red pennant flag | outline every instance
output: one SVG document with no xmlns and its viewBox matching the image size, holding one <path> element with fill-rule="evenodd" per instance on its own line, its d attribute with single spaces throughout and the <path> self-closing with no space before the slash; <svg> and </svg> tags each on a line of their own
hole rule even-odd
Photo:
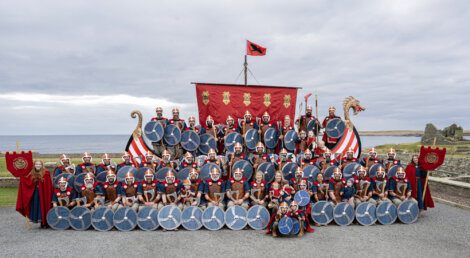
<svg viewBox="0 0 470 258">
<path fill-rule="evenodd" d="M 267 49 L 259 45 L 254 43 L 247 40 L 247 50 L 246 54 L 248 55 L 255 56 L 262 56 L 266 55 L 266 53 Z"/>
</svg>

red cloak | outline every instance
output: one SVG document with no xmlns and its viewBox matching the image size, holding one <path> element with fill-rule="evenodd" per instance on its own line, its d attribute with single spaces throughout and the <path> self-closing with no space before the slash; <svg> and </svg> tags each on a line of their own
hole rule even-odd
<svg viewBox="0 0 470 258">
<path fill-rule="evenodd" d="M 32 198 L 34 192 L 35 186 L 33 181 L 31 175 L 20 177 L 20 181 L 18 189 L 18 194 L 16 206 L 16 210 L 25 217 L 29 218 L 30 212 L 30 202 Z M 47 225 L 47 214 L 51 207 L 52 195 L 52 183 L 50 175 L 50 172 L 46 170 L 42 180 L 39 180 L 39 195 L 41 211 L 41 225 Z"/>
<path fill-rule="evenodd" d="M 417 197 L 418 189 L 416 174 L 416 168 L 414 163 L 409 163 L 405 169 L 406 175 L 410 183 L 412 191 L 412 197 L 417 200 L 419 199 Z M 429 183 L 426 188 L 426 191 L 424 201 L 424 208 L 426 211 L 427 207 L 431 208 L 434 208 L 434 204 L 430 191 Z M 422 183 L 423 188 L 424 187 L 425 181 L 425 177 L 421 177 L 420 179 Z M 422 172 L 425 170 L 421 170 Z"/>
</svg>

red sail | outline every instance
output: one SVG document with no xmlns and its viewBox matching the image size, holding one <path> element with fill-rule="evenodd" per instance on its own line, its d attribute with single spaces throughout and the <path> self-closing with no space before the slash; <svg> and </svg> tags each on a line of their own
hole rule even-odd
<svg viewBox="0 0 470 258">
<path fill-rule="evenodd" d="M 427 171 L 431 171 L 435 170 L 440 166 L 443 164 L 445 158 L 446 152 L 446 148 L 441 149 L 437 148 L 421 146 L 419 158 L 419 164 L 422 169 Z"/>
<path fill-rule="evenodd" d="M 269 113 L 272 122 L 279 121 L 283 121 L 285 115 L 289 115 L 292 121 L 294 121 L 295 111 L 297 96 L 297 87 L 284 87 L 251 85 L 225 84 L 196 83 L 196 93 L 198 106 L 199 118 L 200 123 L 204 125 L 207 115 L 212 116 L 216 124 L 224 124 L 229 115 L 236 118 L 242 118 L 247 110 L 252 114 L 253 118 L 262 116 L 265 111 Z"/>
<path fill-rule="evenodd" d="M 31 151 L 25 152 L 22 151 L 21 153 L 13 152 L 6 152 L 5 156 L 6 164 L 8 170 L 13 176 L 18 177 L 25 176 L 29 174 L 33 167 L 34 166 L 33 161 L 33 156 Z"/>
</svg>

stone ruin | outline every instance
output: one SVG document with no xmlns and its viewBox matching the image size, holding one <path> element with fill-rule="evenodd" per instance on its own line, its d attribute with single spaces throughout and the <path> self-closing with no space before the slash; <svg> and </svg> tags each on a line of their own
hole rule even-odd
<svg viewBox="0 0 470 258">
<path fill-rule="evenodd" d="M 423 137 L 422 135 L 421 143 L 427 145 L 431 145 L 434 143 L 434 139 L 436 139 L 436 145 L 449 145 L 456 144 L 460 142 L 464 141 L 463 134 L 463 127 L 453 124 L 447 127 L 442 130 L 438 130 L 432 123 L 428 123 L 425 129 Z"/>
</svg>

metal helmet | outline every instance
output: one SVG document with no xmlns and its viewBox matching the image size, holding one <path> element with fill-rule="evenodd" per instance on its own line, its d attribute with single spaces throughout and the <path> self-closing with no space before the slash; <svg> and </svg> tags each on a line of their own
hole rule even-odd
<svg viewBox="0 0 470 258">
<path fill-rule="evenodd" d="M 87 184 L 94 184 L 94 175 L 92 173 L 88 172 L 85 176 L 84 179 L 84 183 Z"/>
<path fill-rule="evenodd" d="M 329 156 L 331 157 L 332 154 L 330 149 L 326 148 L 326 149 L 323 154 L 323 155 L 325 158 Z"/>
<path fill-rule="evenodd" d="M 190 168 L 189 174 L 189 178 L 193 179 L 197 179 L 199 177 L 199 173 L 197 169 L 193 168 L 191 170 Z"/>
<path fill-rule="evenodd" d="M 243 151 L 243 147 L 241 143 L 237 142 L 236 142 L 234 146 L 234 149 L 236 153 L 241 153 Z"/>
<path fill-rule="evenodd" d="M 220 173 L 219 169 L 218 169 L 214 167 L 214 168 L 211 169 L 210 176 L 213 181 L 216 181 L 220 179 Z"/>
<path fill-rule="evenodd" d="M 175 107 L 172 109 L 172 114 L 175 115 L 179 115 L 179 108 Z"/>
<path fill-rule="evenodd" d="M 251 114 L 247 109 L 244 115 L 244 118 L 248 118 L 248 116 L 251 120 L 252 116 Z"/>
<path fill-rule="evenodd" d="M 333 177 L 336 179 L 340 179 L 342 178 L 342 174 L 341 170 L 337 167 L 335 169 L 334 167 L 333 173 Z"/>
<path fill-rule="evenodd" d="M 210 148 L 208 152 L 208 155 L 209 159 L 214 158 L 216 158 L 216 151 L 214 149 Z"/>
<path fill-rule="evenodd" d="M 68 160 L 69 163 L 71 163 L 71 161 L 69 157 L 68 157 L 64 154 L 62 154 L 59 159 L 61 164 L 64 165 L 64 161 Z"/>
<path fill-rule="evenodd" d="M 212 116 L 208 115 L 206 119 L 206 125 L 209 125 L 209 121 L 212 125 L 214 124 L 214 120 L 213 120 Z"/>
<path fill-rule="evenodd" d="M 59 178 L 58 182 L 58 186 L 61 188 L 67 188 L 68 184 L 67 178 L 66 178 L 63 176 Z"/>
<path fill-rule="evenodd" d="M 165 181 L 168 183 L 173 183 L 175 180 L 175 175 L 173 171 L 168 171 L 165 176 Z"/>
<path fill-rule="evenodd" d="M 154 179 L 154 174 L 152 170 L 149 169 L 145 171 L 144 175 L 144 179 L 147 181 L 153 181 Z"/>
<path fill-rule="evenodd" d="M 190 153 L 192 152 L 186 152 L 184 155 L 184 160 L 185 158 L 186 162 L 191 163 L 194 161 L 194 158 L 192 154 Z"/>
<path fill-rule="evenodd" d="M 147 161 L 147 162 L 152 161 L 153 161 L 154 157 L 154 155 L 149 149 L 145 155 L 145 157 Z"/>
<path fill-rule="evenodd" d="M 196 121 L 195 117 L 193 116 L 191 116 L 188 118 L 188 122 L 191 123 L 195 123 Z"/>
<path fill-rule="evenodd" d="M 90 158 L 90 163 L 92 161 L 92 157 L 90 153 L 86 152 L 83 154 L 82 160 L 85 162 L 85 158 Z"/>
<path fill-rule="evenodd" d="M 396 174 L 399 179 L 404 179 L 406 177 L 406 173 L 404 169 L 402 168 L 404 167 L 398 167 Z"/>
<path fill-rule="evenodd" d="M 171 160 L 171 154 L 168 150 L 164 150 L 162 153 L 162 157 L 163 159 L 168 161 Z M 164 158 L 166 157 L 167 159 Z"/>
<path fill-rule="evenodd" d="M 243 173 L 242 169 L 238 168 L 236 168 L 234 172 L 234 179 L 238 181 L 242 179 L 243 177 Z"/>
<path fill-rule="evenodd" d="M 162 107 L 156 107 L 155 111 L 156 111 L 157 114 L 162 114 L 163 112 L 163 111 Z"/>
<path fill-rule="evenodd" d="M 349 153 L 350 154 L 354 154 L 354 149 L 351 147 L 349 147 L 346 153 L 348 154 Z"/>
<path fill-rule="evenodd" d="M 226 124 L 234 124 L 234 118 L 233 117 L 229 115 L 226 120 Z M 230 122 L 232 123 L 229 123 Z"/>
<path fill-rule="evenodd" d="M 114 171 L 115 170 L 109 169 L 106 173 L 106 180 L 111 183 L 114 183 L 116 179 L 116 175 Z"/>
<path fill-rule="evenodd" d="M 306 111 L 308 112 L 312 112 L 312 110 L 313 110 L 311 105 L 307 105 L 306 107 Z"/>
<path fill-rule="evenodd" d="M 109 155 L 109 154 L 106 153 L 102 155 L 102 163 L 105 164 L 106 164 L 105 160 L 109 161 L 110 163 L 111 159 Z"/>
<path fill-rule="evenodd" d="M 262 150 L 260 151 L 264 152 L 265 151 L 265 147 L 263 143 L 262 142 L 258 142 L 256 145 L 256 151 L 259 152 L 259 150 L 257 149 L 261 148 Z"/>
<path fill-rule="evenodd" d="M 287 158 L 288 153 L 286 149 L 284 148 L 282 148 L 280 152 L 281 153 L 279 153 L 282 158 Z"/>
<path fill-rule="evenodd" d="M 334 106 L 330 106 L 328 109 L 328 111 L 336 111 L 336 108 Z"/>
<path fill-rule="evenodd" d="M 289 208 L 289 207 L 287 203 L 288 202 L 282 202 L 279 206 L 280 211 L 284 213 L 288 213 L 287 212 Z"/>
<path fill-rule="evenodd" d="M 298 209 L 298 204 L 294 199 L 292 202 L 291 200 L 290 207 L 293 211 L 299 210 Z"/>
<path fill-rule="evenodd" d="M 125 175 L 125 182 L 128 184 L 133 184 L 135 180 L 134 174 L 131 172 L 127 172 Z"/>
<path fill-rule="evenodd" d="M 306 190 L 307 188 L 307 181 L 304 179 L 303 179 L 299 182 L 299 186 L 300 190 Z"/>
<path fill-rule="evenodd" d="M 377 153 L 375 149 L 376 148 L 371 148 L 369 151 L 369 155 L 372 156 L 373 155 L 377 155 Z"/>
<path fill-rule="evenodd" d="M 377 176 L 380 177 L 384 177 L 385 175 L 385 170 L 381 165 L 377 170 Z"/>
<path fill-rule="evenodd" d="M 269 121 L 270 120 L 270 116 L 268 112 L 266 111 L 265 111 L 262 116 L 263 119 L 266 118 L 264 121 Z"/>
<path fill-rule="evenodd" d="M 122 157 L 122 160 L 125 161 L 127 156 L 127 159 L 130 159 L 130 155 L 127 151 L 125 152 L 124 153 Z"/>
<path fill-rule="evenodd" d="M 364 166 L 360 166 L 357 171 L 357 173 L 359 176 L 363 175 L 361 176 L 365 176 L 367 175 L 367 171 L 365 167 Z"/>
<path fill-rule="evenodd" d="M 295 177 L 299 177 L 303 178 L 304 175 L 303 170 L 301 167 L 298 167 L 295 172 Z"/>
<path fill-rule="evenodd" d="M 312 151 L 311 153 L 310 149 L 307 148 L 304 153 L 304 157 L 307 159 L 311 159 L 312 157 Z"/>
<path fill-rule="evenodd" d="M 388 153 L 389 158 L 391 158 L 395 159 L 396 155 L 396 153 L 394 149 L 392 148 L 391 147 Z"/>
</svg>

